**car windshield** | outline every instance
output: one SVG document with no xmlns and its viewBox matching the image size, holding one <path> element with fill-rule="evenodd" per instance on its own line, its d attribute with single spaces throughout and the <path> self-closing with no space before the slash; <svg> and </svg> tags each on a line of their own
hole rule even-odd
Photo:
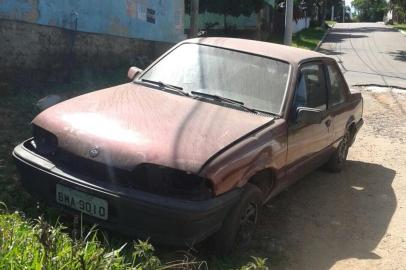
<svg viewBox="0 0 406 270">
<path fill-rule="evenodd" d="M 282 102 L 286 91 L 288 78 L 290 70 L 290 65 L 284 62 L 268 58 L 231 50 L 196 44 L 183 44 L 175 49 L 144 73 L 140 80 L 147 80 L 161 82 L 167 84 L 181 87 L 189 93 L 193 92 L 197 92 L 215 95 L 242 102 L 247 107 L 262 111 L 274 113 L 280 113 Z"/>
</svg>

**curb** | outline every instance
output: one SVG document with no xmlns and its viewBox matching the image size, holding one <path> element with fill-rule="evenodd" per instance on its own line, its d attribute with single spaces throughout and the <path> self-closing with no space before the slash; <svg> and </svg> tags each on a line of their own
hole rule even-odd
<svg viewBox="0 0 406 270">
<path fill-rule="evenodd" d="M 396 30 L 405 35 L 406 35 L 406 31 L 393 27 L 395 26 L 390 26 L 391 28 Z"/>
<path fill-rule="evenodd" d="M 323 36 L 322 38 L 319 42 L 314 50 L 314 51 L 318 51 L 320 48 L 326 37 L 331 31 L 332 28 L 333 30 L 334 26 L 333 26 L 329 28 Z"/>
</svg>

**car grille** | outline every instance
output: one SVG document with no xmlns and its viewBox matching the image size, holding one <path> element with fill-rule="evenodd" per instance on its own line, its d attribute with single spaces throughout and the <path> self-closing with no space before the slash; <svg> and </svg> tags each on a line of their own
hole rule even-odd
<svg viewBox="0 0 406 270">
<path fill-rule="evenodd" d="M 32 151 L 46 158 L 53 163 L 59 169 L 70 175 L 74 176 L 87 182 L 96 184 L 105 183 L 118 187 L 127 188 L 167 196 L 190 200 L 204 200 L 211 196 L 211 192 L 208 186 L 206 186 L 207 181 L 196 176 L 187 174 L 181 171 L 151 164 L 140 164 L 131 171 L 121 169 L 79 156 L 59 148 L 51 154 L 46 155 L 38 153 L 35 148 L 31 143 L 27 143 L 25 146 Z"/>
<path fill-rule="evenodd" d="M 69 172 L 78 177 L 90 182 L 95 181 L 118 183 L 118 181 L 128 181 L 131 176 L 131 172 L 120 169 L 101 163 L 81 157 L 60 149 L 53 155 L 49 158 L 58 168 L 69 171 Z"/>
</svg>

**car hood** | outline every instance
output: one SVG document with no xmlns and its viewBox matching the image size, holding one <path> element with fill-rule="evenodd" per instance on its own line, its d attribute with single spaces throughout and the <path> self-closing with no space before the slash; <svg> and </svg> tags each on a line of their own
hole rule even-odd
<svg viewBox="0 0 406 270">
<path fill-rule="evenodd" d="M 257 128 L 269 123 L 273 119 L 267 116 L 258 115 L 198 100 L 131 83 L 86 94 L 60 103 L 42 112 L 33 120 L 34 124 L 53 133 L 58 139 L 58 147 L 75 155 L 107 164 L 123 169 L 132 170 L 137 164 L 150 163 L 179 169 L 196 174 L 206 161 L 216 153 L 231 143 Z"/>
</svg>

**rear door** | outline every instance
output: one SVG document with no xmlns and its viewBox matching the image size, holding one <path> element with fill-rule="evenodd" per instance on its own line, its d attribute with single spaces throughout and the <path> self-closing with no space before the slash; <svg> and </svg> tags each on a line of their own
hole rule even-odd
<svg viewBox="0 0 406 270">
<path fill-rule="evenodd" d="M 295 94 L 289 117 L 288 136 L 288 153 L 287 158 L 289 182 L 293 182 L 310 171 L 314 170 L 322 162 L 323 158 L 320 154 L 332 143 L 332 122 L 331 117 L 327 108 L 327 92 L 325 72 L 322 62 L 312 62 L 301 66 L 296 87 Z M 304 107 L 318 109 L 322 111 L 322 121 L 318 124 L 305 124 L 296 122 L 297 108 Z"/>
</svg>

